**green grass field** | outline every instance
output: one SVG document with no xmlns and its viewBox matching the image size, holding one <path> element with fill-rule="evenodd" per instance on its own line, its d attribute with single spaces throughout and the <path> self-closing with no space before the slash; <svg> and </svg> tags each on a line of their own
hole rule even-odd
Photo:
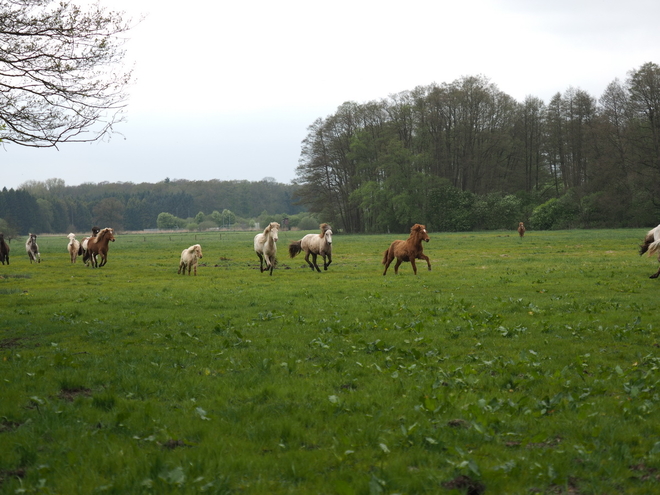
<svg viewBox="0 0 660 495">
<path fill-rule="evenodd" d="M 334 262 L 326 273 L 311 272 L 301 255 L 289 260 L 285 247 L 304 233 L 280 231 L 278 264 L 272 276 L 260 273 L 250 233 L 117 235 L 105 267 L 94 269 L 69 262 L 65 236 L 38 238 L 43 262 L 31 265 L 20 241 L 12 242 L 11 265 L 0 266 L 0 493 L 90 494 L 95 493 L 439 494 L 649 494 L 657 490 L 660 473 L 660 357 L 657 325 L 659 280 L 649 280 L 659 262 L 637 254 L 645 230 L 529 232 L 521 241 L 515 232 L 433 233 L 425 249 L 434 267 L 430 273 L 422 262 L 415 277 L 409 262 L 383 276 L 382 253 L 398 235 L 334 236 Z M 176 275 L 180 251 L 197 242 L 205 252 L 196 277 Z"/>
</svg>

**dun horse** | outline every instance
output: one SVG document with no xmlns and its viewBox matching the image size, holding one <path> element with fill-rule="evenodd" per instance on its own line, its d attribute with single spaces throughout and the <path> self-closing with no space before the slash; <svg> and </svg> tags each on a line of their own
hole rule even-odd
<svg viewBox="0 0 660 495">
<path fill-rule="evenodd" d="M 40 257 L 39 248 L 36 241 L 37 235 L 30 233 L 28 239 L 26 243 L 26 251 L 30 260 L 30 264 L 34 261 L 38 263 L 41 261 Z"/>
<path fill-rule="evenodd" d="M 306 235 L 299 241 L 292 242 L 289 246 L 289 254 L 292 259 L 303 250 L 306 252 L 305 260 L 313 271 L 315 268 L 318 272 L 322 272 L 317 264 L 317 256 L 320 255 L 323 259 L 324 270 L 327 270 L 332 261 L 332 232 L 331 227 L 326 223 L 320 224 L 321 234 L 310 234 Z M 309 261 L 310 253 L 312 256 L 312 262 Z"/>
<path fill-rule="evenodd" d="M 278 233 L 280 226 L 280 224 L 276 222 L 272 222 L 264 229 L 263 233 L 257 234 L 254 238 L 254 249 L 260 261 L 260 272 L 269 271 L 271 276 L 272 276 L 277 248 L 276 243 L 278 239 Z M 264 270 L 264 262 L 266 266 Z"/>
<path fill-rule="evenodd" d="M 75 263 L 77 256 L 82 254 L 82 247 L 80 242 L 76 238 L 76 236 L 73 232 L 68 235 L 69 242 L 67 246 L 67 249 L 70 255 L 71 263 Z"/>
<path fill-rule="evenodd" d="M 640 247 L 640 256 L 648 252 L 648 255 L 651 256 L 660 250 L 660 225 L 651 230 L 647 232 L 642 245 Z M 657 272 L 648 278 L 658 278 L 660 275 L 660 267 Z M 660 263 L 660 253 L 658 256 L 658 260 Z"/>
<path fill-rule="evenodd" d="M 83 260 L 87 266 L 90 261 L 90 256 L 88 252 L 87 247 L 89 240 L 90 239 L 97 236 L 100 230 L 100 228 L 96 226 L 92 226 L 92 235 L 88 237 L 83 238 L 81 242 L 81 247 Z"/>
<path fill-rule="evenodd" d="M 416 224 L 411 229 L 411 233 L 409 237 L 406 241 L 400 240 L 396 240 L 392 242 L 389 248 L 385 251 L 382 263 L 385 265 L 384 276 L 395 257 L 397 261 L 394 268 L 396 274 L 398 274 L 398 269 L 402 262 L 410 262 L 413 268 L 414 274 L 418 274 L 415 262 L 416 259 L 423 259 L 427 262 L 429 272 L 432 268 L 428 256 L 424 255 L 422 241 L 429 242 L 430 239 L 424 225 Z"/>
<path fill-rule="evenodd" d="M 90 264 L 94 267 L 103 267 L 107 262 L 109 246 L 110 241 L 114 242 L 115 241 L 113 228 L 104 228 L 98 233 L 96 237 L 93 237 L 88 240 L 87 249 L 87 253 L 91 258 L 92 263 Z M 98 262 L 98 256 L 101 256 L 101 263 Z"/>
<path fill-rule="evenodd" d="M 196 276 L 198 263 L 198 259 L 203 258 L 201 246 L 200 244 L 195 244 L 186 249 L 183 250 L 181 254 L 179 268 L 177 273 L 185 275 L 187 267 L 188 275 L 190 275 L 192 269 L 194 269 L 194 276 Z"/>
<path fill-rule="evenodd" d="M 6 260 L 8 266 L 9 264 L 9 254 L 10 250 L 9 245 L 5 242 L 4 237 L 4 233 L 0 232 L 0 260 L 2 263 L 2 265 L 4 265 Z"/>
<path fill-rule="evenodd" d="M 526 230 L 523 222 L 519 222 L 519 225 L 517 230 L 521 239 L 524 235 Z"/>
</svg>

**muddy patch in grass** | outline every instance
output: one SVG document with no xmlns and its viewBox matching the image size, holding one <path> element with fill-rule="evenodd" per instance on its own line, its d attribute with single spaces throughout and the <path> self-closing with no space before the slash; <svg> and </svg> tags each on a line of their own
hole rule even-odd
<svg viewBox="0 0 660 495">
<path fill-rule="evenodd" d="M 92 395 L 92 390 L 82 387 L 75 388 L 70 388 L 59 390 L 58 397 L 69 402 L 73 402 L 78 396 L 83 396 L 88 397 Z"/>
</svg>

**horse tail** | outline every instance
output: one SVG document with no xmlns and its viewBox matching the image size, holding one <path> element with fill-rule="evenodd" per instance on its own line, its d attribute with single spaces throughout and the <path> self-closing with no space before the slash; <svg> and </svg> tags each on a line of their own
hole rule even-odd
<svg viewBox="0 0 660 495">
<path fill-rule="evenodd" d="M 77 255 L 78 253 L 78 257 L 79 256 L 83 255 L 83 251 L 82 244 L 83 243 L 79 244 Z"/>
<path fill-rule="evenodd" d="M 384 255 L 382 262 L 383 265 L 387 264 L 388 258 L 388 254 L 390 250 L 389 248 L 385 250 Z"/>
<path fill-rule="evenodd" d="M 648 249 L 647 249 L 649 257 L 655 253 L 659 250 L 660 250 L 660 240 L 657 240 L 648 245 Z"/>
<path fill-rule="evenodd" d="M 290 244 L 288 249 L 290 257 L 293 258 L 302 251 L 301 242 L 302 241 L 295 241 Z"/>
</svg>

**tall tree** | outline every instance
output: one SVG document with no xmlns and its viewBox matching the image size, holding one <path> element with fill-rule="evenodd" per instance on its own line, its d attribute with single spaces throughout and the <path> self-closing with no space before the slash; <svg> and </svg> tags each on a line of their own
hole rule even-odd
<svg viewBox="0 0 660 495">
<path fill-rule="evenodd" d="M 69 0 L 5 0 L 0 3 L 0 132 L 0 138 L 4 141 L 32 147 L 54 147 L 60 143 L 93 141 L 111 132 L 113 124 L 121 120 L 121 111 L 126 105 L 126 88 L 131 78 L 131 72 L 122 67 L 124 56 L 122 35 L 130 29 L 130 23 L 122 18 L 122 14 L 108 11 L 96 3 L 86 9 Z"/>
</svg>

